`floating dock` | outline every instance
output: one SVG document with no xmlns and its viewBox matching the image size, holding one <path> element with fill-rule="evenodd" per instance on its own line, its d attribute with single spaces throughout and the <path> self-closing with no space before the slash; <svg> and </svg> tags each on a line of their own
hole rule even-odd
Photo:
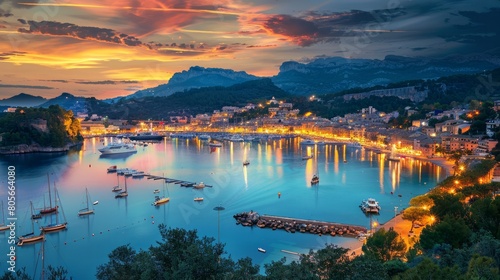
<svg viewBox="0 0 500 280">
<path fill-rule="evenodd" d="M 328 234 L 332 236 L 340 235 L 339 236 L 357 237 L 358 235 L 367 233 L 367 228 L 361 226 L 338 223 L 314 220 L 301 219 L 286 217 L 267 215 L 260 215 L 256 212 L 251 211 L 237 214 L 233 216 L 236 220 L 236 223 L 245 226 L 253 226 L 255 225 L 261 228 L 271 228 L 272 230 L 281 229 L 291 233 L 300 232 L 305 233 L 305 232 L 319 235 Z"/>
</svg>

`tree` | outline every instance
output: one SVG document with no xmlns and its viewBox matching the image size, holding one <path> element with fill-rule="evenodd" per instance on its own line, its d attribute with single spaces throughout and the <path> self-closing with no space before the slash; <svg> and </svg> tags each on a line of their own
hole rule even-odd
<svg viewBox="0 0 500 280">
<path fill-rule="evenodd" d="M 430 212 L 420 207 L 415 207 L 411 206 L 413 207 L 409 207 L 403 211 L 402 219 L 406 220 L 411 221 L 411 225 L 410 232 L 413 232 L 414 224 L 417 221 L 428 215 Z"/>
<path fill-rule="evenodd" d="M 108 256 L 110 260 L 107 264 L 102 265 L 98 266 L 96 275 L 97 279 L 102 280 L 116 280 L 121 279 L 125 280 L 130 279 L 134 279 L 134 276 L 140 272 L 134 270 L 134 264 L 136 255 L 136 251 L 129 246 L 131 245 L 123 245 L 113 250 Z"/>
<path fill-rule="evenodd" d="M 474 255 L 470 261 L 468 269 L 466 276 L 467 279 L 487 279 L 496 280 L 500 279 L 499 267 L 492 258 L 476 255 Z"/>
<path fill-rule="evenodd" d="M 429 212 L 437 218 L 435 219 L 442 220 L 446 214 L 447 215 L 458 218 L 464 217 L 466 213 L 464 206 L 461 202 L 459 196 L 451 194 L 445 193 L 435 193 L 430 195 L 434 203 Z"/>
<path fill-rule="evenodd" d="M 393 277 L 394 280 L 415 279 L 424 280 L 424 279 L 447 280 L 455 280 L 460 278 L 461 274 L 457 267 L 449 267 L 441 268 L 430 259 L 426 257 L 416 266 L 407 270 L 403 273 Z"/>
<path fill-rule="evenodd" d="M 293 279 L 316 280 L 321 280 L 313 271 L 309 269 L 304 265 L 293 260 L 290 264 L 286 264 L 286 258 L 282 258 L 281 260 L 277 261 L 273 261 L 269 264 L 264 264 L 266 279 L 272 280 Z"/>
<path fill-rule="evenodd" d="M 456 218 L 452 216 L 446 215 L 443 220 L 435 224 L 430 226 L 426 226 L 422 231 L 420 238 L 420 244 L 424 250 L 433 248 L 434 245 L 443 243 L 450 244 L 454 248 L 460 248 L 467 243 L 471 235 L 471 231 L 465 222 L 463 218 Z"/>
<path fill-rule="evenodd" d="M 403 258 L 407 248 L 406 244 L 402 238 L 392 229 L 387 231 L 382 228 L 376 232 L 370 237 L 367 239 L 366 244 L 362 246 L 362 250 L 368 257 L 372 257 L 383 262 L 385 262 L 394 259 L 399 259 Z"/>
</svg>

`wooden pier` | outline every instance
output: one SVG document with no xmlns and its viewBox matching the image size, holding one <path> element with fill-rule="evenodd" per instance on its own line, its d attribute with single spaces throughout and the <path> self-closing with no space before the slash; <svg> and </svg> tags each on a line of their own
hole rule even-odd
<svg viewBox="0 0 500 280">
<path fill-rule="evenodd" d="M 304 233 L 308 233 L 321 235 L 326 234 L 333 236 L 339 235 L 340 236 L 357 237 L 358 235 L 367 233 L 367 228 L 361 226 L 338 223 L 324 221 L 301 219 L 269 215 L 260 215 L 256 212 L 251 211 L 237 214 L 233 216 L 236 220 L 237 224 L 240 224 L 244 226 L 253 226 L 255 225 L 261 228 L 271 228 L 272 230 L 281 229 L 288 231 L 286 232 L 294 233 L 298 231 Z"/>
</svg>

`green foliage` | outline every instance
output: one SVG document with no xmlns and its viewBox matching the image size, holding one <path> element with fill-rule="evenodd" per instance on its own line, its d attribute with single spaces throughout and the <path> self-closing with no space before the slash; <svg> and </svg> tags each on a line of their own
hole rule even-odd
<svg viewBox="0 0 500 280">
<path fill-rule="evenodd" d="M 411 221 L 411 225 L 410 232 L 412 232 L 414 227 L 414 223 L 419 220 L 423 219 L 425 216 L 429 215 L 429 211 L 419 207 L 412 206 L 404 210 L 402 217 L 405 220 Z"/>
<path fill-rule="evenodd" d="M 407 270 L 401 274 L 395 276 L 391 279 L 398 280 L 410 279 L 421 280 L 456 280 L 460 278 L 461 274 L 457 267 L 449 267 L 441 268 L 436 264 L 429 258 L 424 258 L 418 265 L 414 267 Z"/>
<path fill-rule="evenodd" d="M 6 114 L 0 118 L 0 134 L 2 134 L 2 139 L 0 146 L 13 146 L 21 144 L 31 145 L 32 144 L 38 144 L 43 147 L 64 147 L 66 144 L 79 142 L 83 139 L 80 134 L 80 126 L 79 121 L 75 119 L 71 111 L 67 111 L 56 105 L 53 105 L 48 108 L 18 108 L 15 113 Z"/>
<path fill-rule="evenodd" d="M 395 259 L 399 259 L 403 258 L 407 248 L 406 244 L 402 238 L 395 231 L 391 229 L 387 231 L 382 228 L 374 233 L 370 238 L 368 238 L 365 245 L 363 245 L 362 249 L 365 255 L 378 260 L 384 262 Z"/>
<path fill-rule="evenodd" d="M 426 226 L 422 231 L 420 238 L 420 244 L 424 250 L 433 248 L 435 244 L 440 244 L 444 243 L 449 244 L 454 248 L 460 248 L 464 245 L 467 244 L 471 235 L 471 231 L 465 222 L 463 218 L 459 218 L 447 215 L 440 221 L 440 222 L 430 226 Z"/>
</svg>

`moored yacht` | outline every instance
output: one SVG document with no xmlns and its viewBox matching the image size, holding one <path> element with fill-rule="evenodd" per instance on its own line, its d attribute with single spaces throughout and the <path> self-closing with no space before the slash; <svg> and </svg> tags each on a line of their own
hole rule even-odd
<svg viewBox="0 0 500 280">
<path fill-rule="evenodd" d="M 360 206 L 361 210 L 366 213 L 372 213 L 378 214 L 381 209 L 381 208 L 376 200 L 372 198 L 368 198 L 367 200 L 363 200 Z"/>
<path fill-rule="evenodd" d="M 98 149 L 103 155 L 117 154 L 130 153 L 136 153 L 137 151 L 134 145 L 133 144 L 115 143 L 111 143 L 106 146 L 102 148 Z"/>
</svg>

